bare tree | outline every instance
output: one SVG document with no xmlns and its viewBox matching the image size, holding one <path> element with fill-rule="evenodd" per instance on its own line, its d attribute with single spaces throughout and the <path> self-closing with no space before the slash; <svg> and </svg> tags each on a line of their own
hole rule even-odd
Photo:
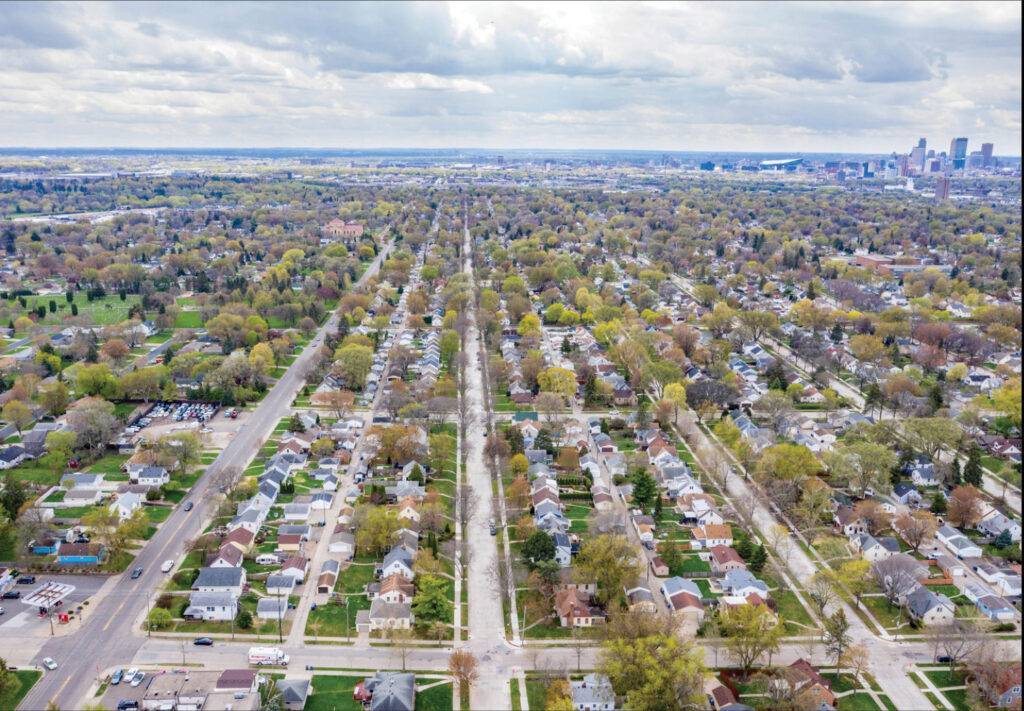
<svg viewBox="0 0 1024 711">
<path fill-rule="evenodd" d="M 470 689 L 479 677 L 478 663 L 474 655 L 466 649 L 456 649 L 450 654 L 448 667 L 449 672 L 462 688 Z"/>
<path fill-rule="evenodd" d="M 401 668 L 404 672 L 407 668 L 408 656 L 412 650 L 411 639 L 412 638 L 411 631 L 407 629 L 392 628 L 387 631 L 387 639 L 394 648 L 401 661 Z"/>
<path fill-rule="evenodd" d="M 985 634 L 973 620 L 965 619 L 957 619 L 950 623 L 927 628 L 928 638 L 932 642 L 934 650 L 933 654 L 936 659 L 940 656 L 947 656 L 951 671 L 955 665 L 972 657 L 982 649 L 986 638 Z"/>
<path fill-rule="evenodd" d="M 872 564 L 871 570 L 875 579 L 887 601 L 892 605 L 898 605 L 906 595 L 910 593 L 918 584 L 921 565 L 908 556 L 900 555 L 895 555 L 888 558 L 879 560 Z"/>
<path fill-rule="evenodd" d="M 472 519 L 477 509 L 477 499 L 475 495 L 475 490 L 471 484 L 465 483 L 459 488 L 458 495 L 459 514 L 463 526 L 467 526 Z"/>
</svg>

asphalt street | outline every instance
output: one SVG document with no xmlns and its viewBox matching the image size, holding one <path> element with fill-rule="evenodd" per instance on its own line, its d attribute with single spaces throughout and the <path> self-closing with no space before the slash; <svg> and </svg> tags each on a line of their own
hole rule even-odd
<svg viewBox="0 0 1024 711">
<path fill-rule="evenodd" d="M 217 496 L 214 487 L 217 473 L 231 467 L 241 473 L 271 434 L 282 414 L 288 411 L 296 395 L 305 383 L 305 374 L 326 334 L 336 328 L 337 316 L 332 315 L 309 344 L 283 374 L 252 413 L 244 427 L 197 481 L 186 500 L 196 504 L 191 513 L 178 506 L 140 552 L 130 568 L 143 567 L 143 574 L 133 581 L 126 572 L 120 575 L 116 588 L 93 605 L 76 634 L 50 639 L 34 659 L 38 665 L 44 657 L 52 657 L 60 665 L 55 671 L 46 672 L 19 706 L 24 709 L 44 709 L 50 701 L 64 709 L 78 708 L 96 677 L 105 669 L 132 659 L 146 640 L 139 630 L 154 593 L 165 578 L 158 568 L 163 560 L 179 558 L 184 552 L 186 543 L 201 533 L 215 511 Z M 392 246 L 388 243 L 356 284 L 361 285 L 376 273 Z"/>
</svg>

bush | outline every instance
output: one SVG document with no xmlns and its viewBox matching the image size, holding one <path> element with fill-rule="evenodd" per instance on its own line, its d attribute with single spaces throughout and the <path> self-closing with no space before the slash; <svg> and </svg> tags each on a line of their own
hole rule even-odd
<svg viewBox="0 0 1024 711">
<path fill-rule="evenodd" d="M 156 607 L 169 610 L 171 610 L 177 597 L 169 593 L 162 593 L 157 599 L 156 604 L 155 602 Z"/>
<path fill-rule="evenodd" d="M 247 629 L 252 628 L 253 620 L 252 614 L 246 609 L 240 608 L 236 617 L 235 624 L 240 629 Z"/>
<path fill-rule="evenodd" d="M 162 629 L 168 627 L 172 621 L 172 617 L 169 610 L 161 607 L 156 607 L 151 610 L 148 616 L 148 621 L 150 629 Z"/>
</svg>

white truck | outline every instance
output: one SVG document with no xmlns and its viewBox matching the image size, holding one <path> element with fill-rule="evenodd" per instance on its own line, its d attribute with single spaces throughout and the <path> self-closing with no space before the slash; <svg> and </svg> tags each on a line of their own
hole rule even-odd
<svg viewBox="0 0 1024 711">
<path fill-rule="evenodd" d="M 250 665 L 263 666 L 287 666 L 289 662 L 289 656 L 283 652 L 280 648 L 274 647 L 250 647 L 248 655 L 248 661 Z"/>
</svg>

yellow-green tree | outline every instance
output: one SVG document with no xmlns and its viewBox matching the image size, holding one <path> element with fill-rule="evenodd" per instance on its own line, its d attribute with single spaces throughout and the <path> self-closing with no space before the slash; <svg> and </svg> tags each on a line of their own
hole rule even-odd
<svg viewBox="0 0 1024 711">
<path fill-rule="evenodd" d="M 703 685 L 706 672 L 703 650 L 681 640 L 674 634 L 659 634 L 633 639 L 614 638 L 603 643 L 599 665 L 601 672 L 607 675 L 616 693 L 626 697 L 626 708 L 642 711 L 652 711 L 664 709 L 679 710 L 703 707 L 706 703 Z"/>
<path fill-rule="evenodd" d="M 542 391 L 555 393 L 566 400 L 570 400 L 575 396 L 577 388 L 576 378 L 574 372 L 565 368 L 557 367 L 549 367 L 539 374 L 537 380 Z"/>
</svg>

